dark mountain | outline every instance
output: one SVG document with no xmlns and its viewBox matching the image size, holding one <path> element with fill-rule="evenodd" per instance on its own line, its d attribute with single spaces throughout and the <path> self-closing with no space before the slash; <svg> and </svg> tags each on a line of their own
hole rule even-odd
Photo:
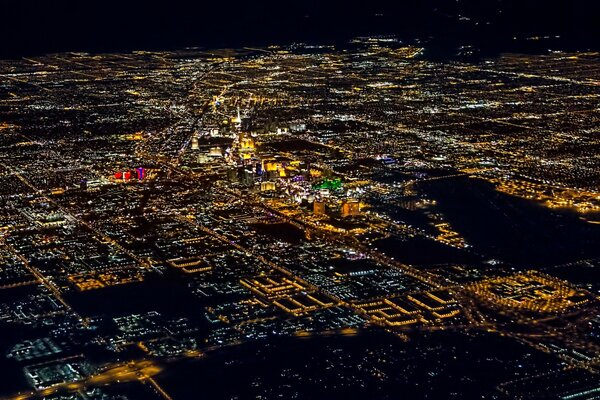
<svg viewBox="0 0 600 400">
<path fill-rule="evenodd" d="M 187 1 L 179 0 L 161 1 L 159 5 L 125 0 L 87 1 L 55 0 L 51 1 L 7 0 L 0 7 L 1 22 L 0 27 L 0 56 L 5 58 L 59 51 L 80 51 L 99 52 L 138 49 L 163 49 L 197 46 L 215 47 L 283 43 L 294 41 L 334 41 L 365 34 L 396 34 L 403 38 L 421 38 L 442 49 L 451 49 L 463 45 L 473 45 L 489 51 L 547 48 L 585 49 L 598 46 L 600 7 L 595 0 L 546 1 L 538 0 L 406 0 L 366 1 L 362 0 L 254 1 Z M 531 36 L 552 37 L 549 43 L 532 43 Z"/>
</svg>

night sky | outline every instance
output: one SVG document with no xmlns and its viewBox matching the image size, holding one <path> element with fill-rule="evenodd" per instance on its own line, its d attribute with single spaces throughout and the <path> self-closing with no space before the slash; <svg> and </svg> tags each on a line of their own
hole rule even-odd
<svg viewBox="0 0 600 400">
<path fill-rule="evenodd" d="M 560 40 L 553 40 L 552 47 L 581 50 L 598 46 L 600 7 L 595 0 L 548 1 L 536 0 L 445 0 L 361 1 L 357 0 L 263 1 L 186 1 L 178 0 L 160 1 L 158 5 L 137 1 L 4 0 L 0 8 L 2 23 L 0 27 L 0 57 L 6 58 L 60 51 L 78 51 L 99 52 L 141 49 L 167 49 L 195 46 L 211 47 L 253 45 L 299 41 L 323 42 L 341 40 L 364 34 L 395 34 L 407 39 L 422 38 L 442 47 L 470 44 L 492 51 L 514 50 L 516 43 L 514 37 L 522 38 L 533 35 L 561 36 Z"/>
</svg>

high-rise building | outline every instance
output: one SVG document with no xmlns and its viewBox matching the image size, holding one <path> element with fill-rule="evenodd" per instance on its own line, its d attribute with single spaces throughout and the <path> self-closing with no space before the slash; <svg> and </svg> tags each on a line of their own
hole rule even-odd
<svg viewBox="0 0 600 400">
<path fill-rule="evenodd" d="M 229 168 L 227 171 L 227 177 L 229 181 L 233 183 L 238 182 L 238 173 L 236 169 L 234 168 Z"/>
<path fill-rule="evenodd" d="M 322 216 L 326 215 L 326 207 L 325 202 L 319 200 L 315 200 L 313 204 L 313 212 L 315 216 Z"/>
<path fill-rule="evenodd" d="M 356 200 L 350 200 L 350 199 L 342 202 L 341 212 L 341 216 L 343 217 L 356 216 L 360 215 L 360 203 Z"/>
<path fill-rule="evenodd" d="M 146 173 L 145 168 L 141 167 L 137 168 L 136 169 L 137 178 L 140 180 L 141 180 L 145 179 L 146 175 Z"/>
<path fill-rule="evenodd" d="M 240 175 L 241 177 L 241 183 L 246 186 L 252 186 L 254 183 L 254 174 L 251 170 L 243 169 L 242 170 Z"/>
</svg>

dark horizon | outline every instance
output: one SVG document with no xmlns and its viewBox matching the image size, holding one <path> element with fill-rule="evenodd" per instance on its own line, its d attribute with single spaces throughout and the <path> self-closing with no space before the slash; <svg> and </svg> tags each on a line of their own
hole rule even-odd
<svg viewBox="0 0 600 400">
<path fill-rule="evenodd" d="M 142 50 L 166 50 L 190 47 L 233 47 L 300 42 L 338 42 L 362 35 L 392 34 L 406 40 L 420 39 L 447 52 L 461 45 L 477 46 L 485 55 L 506 51 L 541 52 L 550 47 L 557 50 L 586 50 L 599 48 L 594 38 L 600 37 L 600 29 L 595 22 L 599 7 L 582 0 L 551 4 L 538 0 L 493 0 L 481 5 L 479 1 L 411 0 L 402 3 L 345 1 L 334 0 L 325 2 L 311 1 L 292 3 L 268 0 L 258 3 L 236 1 L 227 3 L 196 4 L 177 0 L 157 6 L 135 3 L 122 4 L 112 1 L 101 3 L 77 3 L 67 0 L 61 0 L 48 4 L 35 4 L 31 1 L 13 2 L 5 6 L 3 24 L 0 28 L 0 58 L 6 59 L 60 52 L 82 52 L 97 53 Z M 547 37 L 533 42 L 532 37 Z"/>
</svg>

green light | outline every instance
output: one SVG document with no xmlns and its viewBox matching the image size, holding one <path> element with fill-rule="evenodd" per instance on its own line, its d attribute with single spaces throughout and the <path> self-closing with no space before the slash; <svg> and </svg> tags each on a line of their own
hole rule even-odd
<svg viewBox="0 0 600 400">
<path fill-rule="evenodd" d="M 319 183 L 313 185 L 312 188 L 315 190 L 324 189 L 335 190 L 333 191 L 340 190 L 342 187 L 342 182 L 340 178 L 330 179 L 325 178 Z"/>
</svg>

